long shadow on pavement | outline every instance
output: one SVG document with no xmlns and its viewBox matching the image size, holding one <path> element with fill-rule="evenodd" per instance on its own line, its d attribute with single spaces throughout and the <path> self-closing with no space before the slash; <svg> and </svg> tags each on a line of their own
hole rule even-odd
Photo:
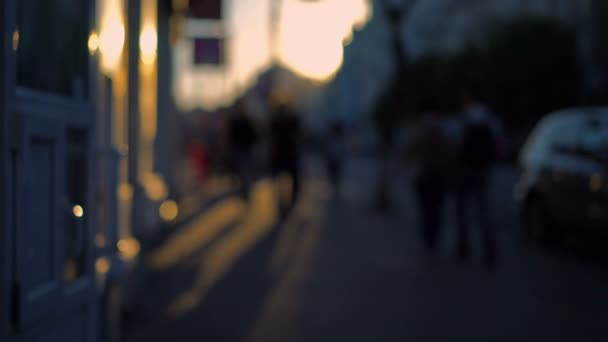
<svg viewBox="0 0 608 342">
<path fill-rule="evenodd" d="M 205 299 L 185 315 L 174 319 L 165 316 L 161 320 L 151 321 L 143 326 L 135 327 L 135 335 L 129 341 L 197 341 L 203 339 L 209 341 L 241 341 L 246 338 L 260 310 L 263 301 L 272 288 L 273 282 L 268 269 L 269 262 L 284 222 L 280 222 L 248 252 L 241 256 L 236 263 L 220 281 L 205 295 Z M 194 283 L 193 274 L 188 277 L 183 274 L 178 283 L 186 282 L 186 286 Z"/>
</svg>

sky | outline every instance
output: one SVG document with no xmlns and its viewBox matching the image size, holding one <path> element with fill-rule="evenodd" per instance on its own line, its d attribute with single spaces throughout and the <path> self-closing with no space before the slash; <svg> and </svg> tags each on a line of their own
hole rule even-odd
<svg viewBox="0 0 608 342">
<path fill-rule="evenodd" d="M 271 59 L 270 26 L 271 0 L 224 0 L 225 16 L 224 28 L 226 37 L 226 48 L 227 64 L 223 67 L 195 67 L 192 63 L 193 50 L 192 41 L 185 39 L 179 42 L 175 49 L 175 65 L 174 94 L 180 110 L 190 110 L 200 107 L 209 109 L 228 104 L 242 91 L 248 88 L 258 74 L 269 66 Z M 329 80 L 341 66 L 343 57 L 343 45 L 351 39 L 353 29 L 366 23 L 372 15 L 369 0 L 320 0 L 315 2 L 299 0 L 283 0 L 280 17 L 277 50 L 281 64 L 304 77 L 323 82 Z"/>
</svg>

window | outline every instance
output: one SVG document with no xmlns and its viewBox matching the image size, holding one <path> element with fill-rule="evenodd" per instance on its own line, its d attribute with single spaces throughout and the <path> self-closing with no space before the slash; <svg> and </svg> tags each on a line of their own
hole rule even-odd
<svg viewBox="0 0 608 342">
<path fill-rule="evenodd" d="M 69 97 L 81 99 L 87 97 L 88 89 L 88 49 L 87 45 L 88 35 L 88 1 L 58 0 L 20 0 L 16 2 L 18 7 L 17 29 L 19 34 L 19 40 L 17 50 L 17 84 L 22 87 Z"/>
</svg>

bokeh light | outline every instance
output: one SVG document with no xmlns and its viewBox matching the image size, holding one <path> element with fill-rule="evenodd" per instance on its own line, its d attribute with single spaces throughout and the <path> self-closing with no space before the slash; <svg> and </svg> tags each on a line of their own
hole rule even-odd
<svg viewBox="0 0 608 342">
<path fill-rule="evenodd" d="M 177 217 L 179 213 L 179 210 L 178 205 L 175 201 L 171 200 L 167 200 L 163 202 L 159 208 L 159 214 L 162 219 L 167 222 L 174 221 Z"/>
<path fill-rule="evenodd" d="M 280 27 L 281 40 L 279 46 L 282 62 L 302 76 L 317 80 L 324 81 L 332 77 L 341 67 L 343 60 L 343 44 L 352 39 L 353 28 L 357 27 L 368 20 L 370 15 L 369 4 L 365 1 L 357 1 L 331 0 L 311 2 L 290 0 L 286 1 L 282 15 L 283 19 Z"/>
<path fill-rule="evenodd" d="M 84 216 L 84 211 L 82 207 L 83 206 L 78 205 L 74 205 L 72 211 L 74 216 L 80 218 Z"/>
<path fill-rule="evenodd" d="M 198 66 L 193 64 L 193 43 L 186 39 L 179 41 L 174 48 L 175 56 L 175 77 L 173 91 L 178 106 L 181 110 L 188 111 L 198 107 L 206 109 L 212 109 L 228 104 L 254 83 L 258 74 L 268 69 L 273 63 L 271 52 L 270 29 L 270 4 L 272 0 L 258 0 L 254 1 L 232 1 L 227 3 L 226 8 L 225 28 L 228 37 L 226 41 L 227 63 L 218 67 L 214 66 Z M 342 65 L 343 55 L 343 46 L 353 39 L 353 30 L 361 27 L 367 23 L 372 14 L 370 0 L 326 0 L 318 1 L 282 0 L 282 8 L 279 18 L 276 47 L 280 65 L 304 78 L 325 82 L 332 78 Z"/>
<path fill-rule="evenodd" d="M 110 73 L 114 72 L 118 67 L 121 61 L 125 40 L 124 14 L 121 8 L 121 2 L 118 0 L 109 0 L 104 2 L 101 12 L 101 21 L 99 37 L 99 49 L 101 53 L 101 63 L 104 71 Z"/>
<path fill-rule="evenodd" d="M 141 34 L 140 38 L 140 42 L 141 59 L 144 64 L 149 65 L 155 61 L 157 53 L 157 32 L 154 26 L 148 25 L 143 28 Z"/>
<path fill-rule="evenodd" d="M 97 33 L 98 32 L 92 31 L 90 35 L 89 34 L 88 44 L 88 48 L 91 55 L 94 55 L 97 51 L 99 47 L 99 37 Z"/>
</svg>

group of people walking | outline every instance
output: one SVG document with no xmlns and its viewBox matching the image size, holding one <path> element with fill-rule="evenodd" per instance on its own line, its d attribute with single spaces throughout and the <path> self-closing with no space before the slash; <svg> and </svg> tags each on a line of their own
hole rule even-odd
<svg viewBox="0 0 608 342">
<path fill-rule="evenodd" d="M 255 180 L 263 174 L 269 174 L 276 178 L 282 175 L 287 175 L 291 181 L 291 194 L 287 200 L 281 203 L 281 212 L 285 213 L 295 205 L 300 191 L 300 153 L 303 136 L 300 118 L 296 112 L 287 104 L 280 104 L 273 108 L 268 118 L 263 122 L 256 122 L 246 109 L 243 103 L 238 102 L 228 121 L 228 138 L 231 149 L 232 168 L 240 182 L 240 192 L 244 198 L 248 200 L 251 187 Z M 268 158 L 261 157 L 255 150 L 261 146 L 264 150 L 262 154 Z"/>
<path fill-rule="evenodd" d="M 421 236 L 426 252 L 430 254 L 435 253 L 439 242 L 444 207 L 447 196 L 453 194 L 456 214 L 455 222 L 457 239 L 455 258 L 462 259 L 469 258 L 472 252 L 469 233 L 471 226 L 476 226 L 482 234 L 484 258 L 488 266 L 494 266 L 497 258 L 496 234 L 489 213 L 489 184 L 491 167 L 501 152 L 501 144 L 503 134 L 501 124 L 485 105 L 472 92 L 464 92 L 462 96 L 462 112 L 455 116 L 443 115 L 432 100 L 421 104 L 420 113 L 412 127 L 410 137 L 406 147 L 406 156 L 415 166 L 415 189 L 419 210 Z M 470 209 L 474 209 L 473 221 L 469 220 Z"/>
<path fill-rule="evenodd" d="M 412 125 L 405 151 L 406 159 L 415 165 L 415 191 L 417 198 L 421 238 L 426 252 L 430 255 L 435 254 L 440 240 L 443 212 L 447 198 L 451 195 L 454 199 L 455 224 L 457 240 L 455 258 L 466 259 L 472 255 L 472 248 L 469 234 L 471 225 L 477 227 L 482 235 L 484 258 L 488 266 L 494 266 L 497 260 L 497 249 L 496 234 L 489 212 L 489 185 L 491 168 L 501 153 L 503 138 L 503 129 L 501 123 L 481 101 L 471 92 L 464 92 L 461 99 L 462 109 L 458 115 L 444 115 L 433 101 L 426 101 L 420 104 L 419 114 Z M 275 107 L 261 129 L 248 114 L 242 104 L 238 104 L 228 123 L 228 138 L 233 152 L 234 170 L 240 179 L 242 195 L 247 199 L 252 184 L 261 171 L 276 177 L 285 174 L 291 179 L 292 189 L 290 199 L 281 205 L 281 213 L 284 214 L 295 205 L 301 188 L 299 159 L 303 135 L 299 117 L 287 104 Z M 327 162 L 330 179 L 335 187 L 339 181 L 341 152 L 329 150 Z M 268 161 L 256 160 L 255 148 L 261 140 L 267 141 Z M 336 124 L 331 127 L 331 138 L 342 140 L 343 126 Z M 474 220 L 469 220 L 470 210 L 474 209 Z"/>
</svg>

